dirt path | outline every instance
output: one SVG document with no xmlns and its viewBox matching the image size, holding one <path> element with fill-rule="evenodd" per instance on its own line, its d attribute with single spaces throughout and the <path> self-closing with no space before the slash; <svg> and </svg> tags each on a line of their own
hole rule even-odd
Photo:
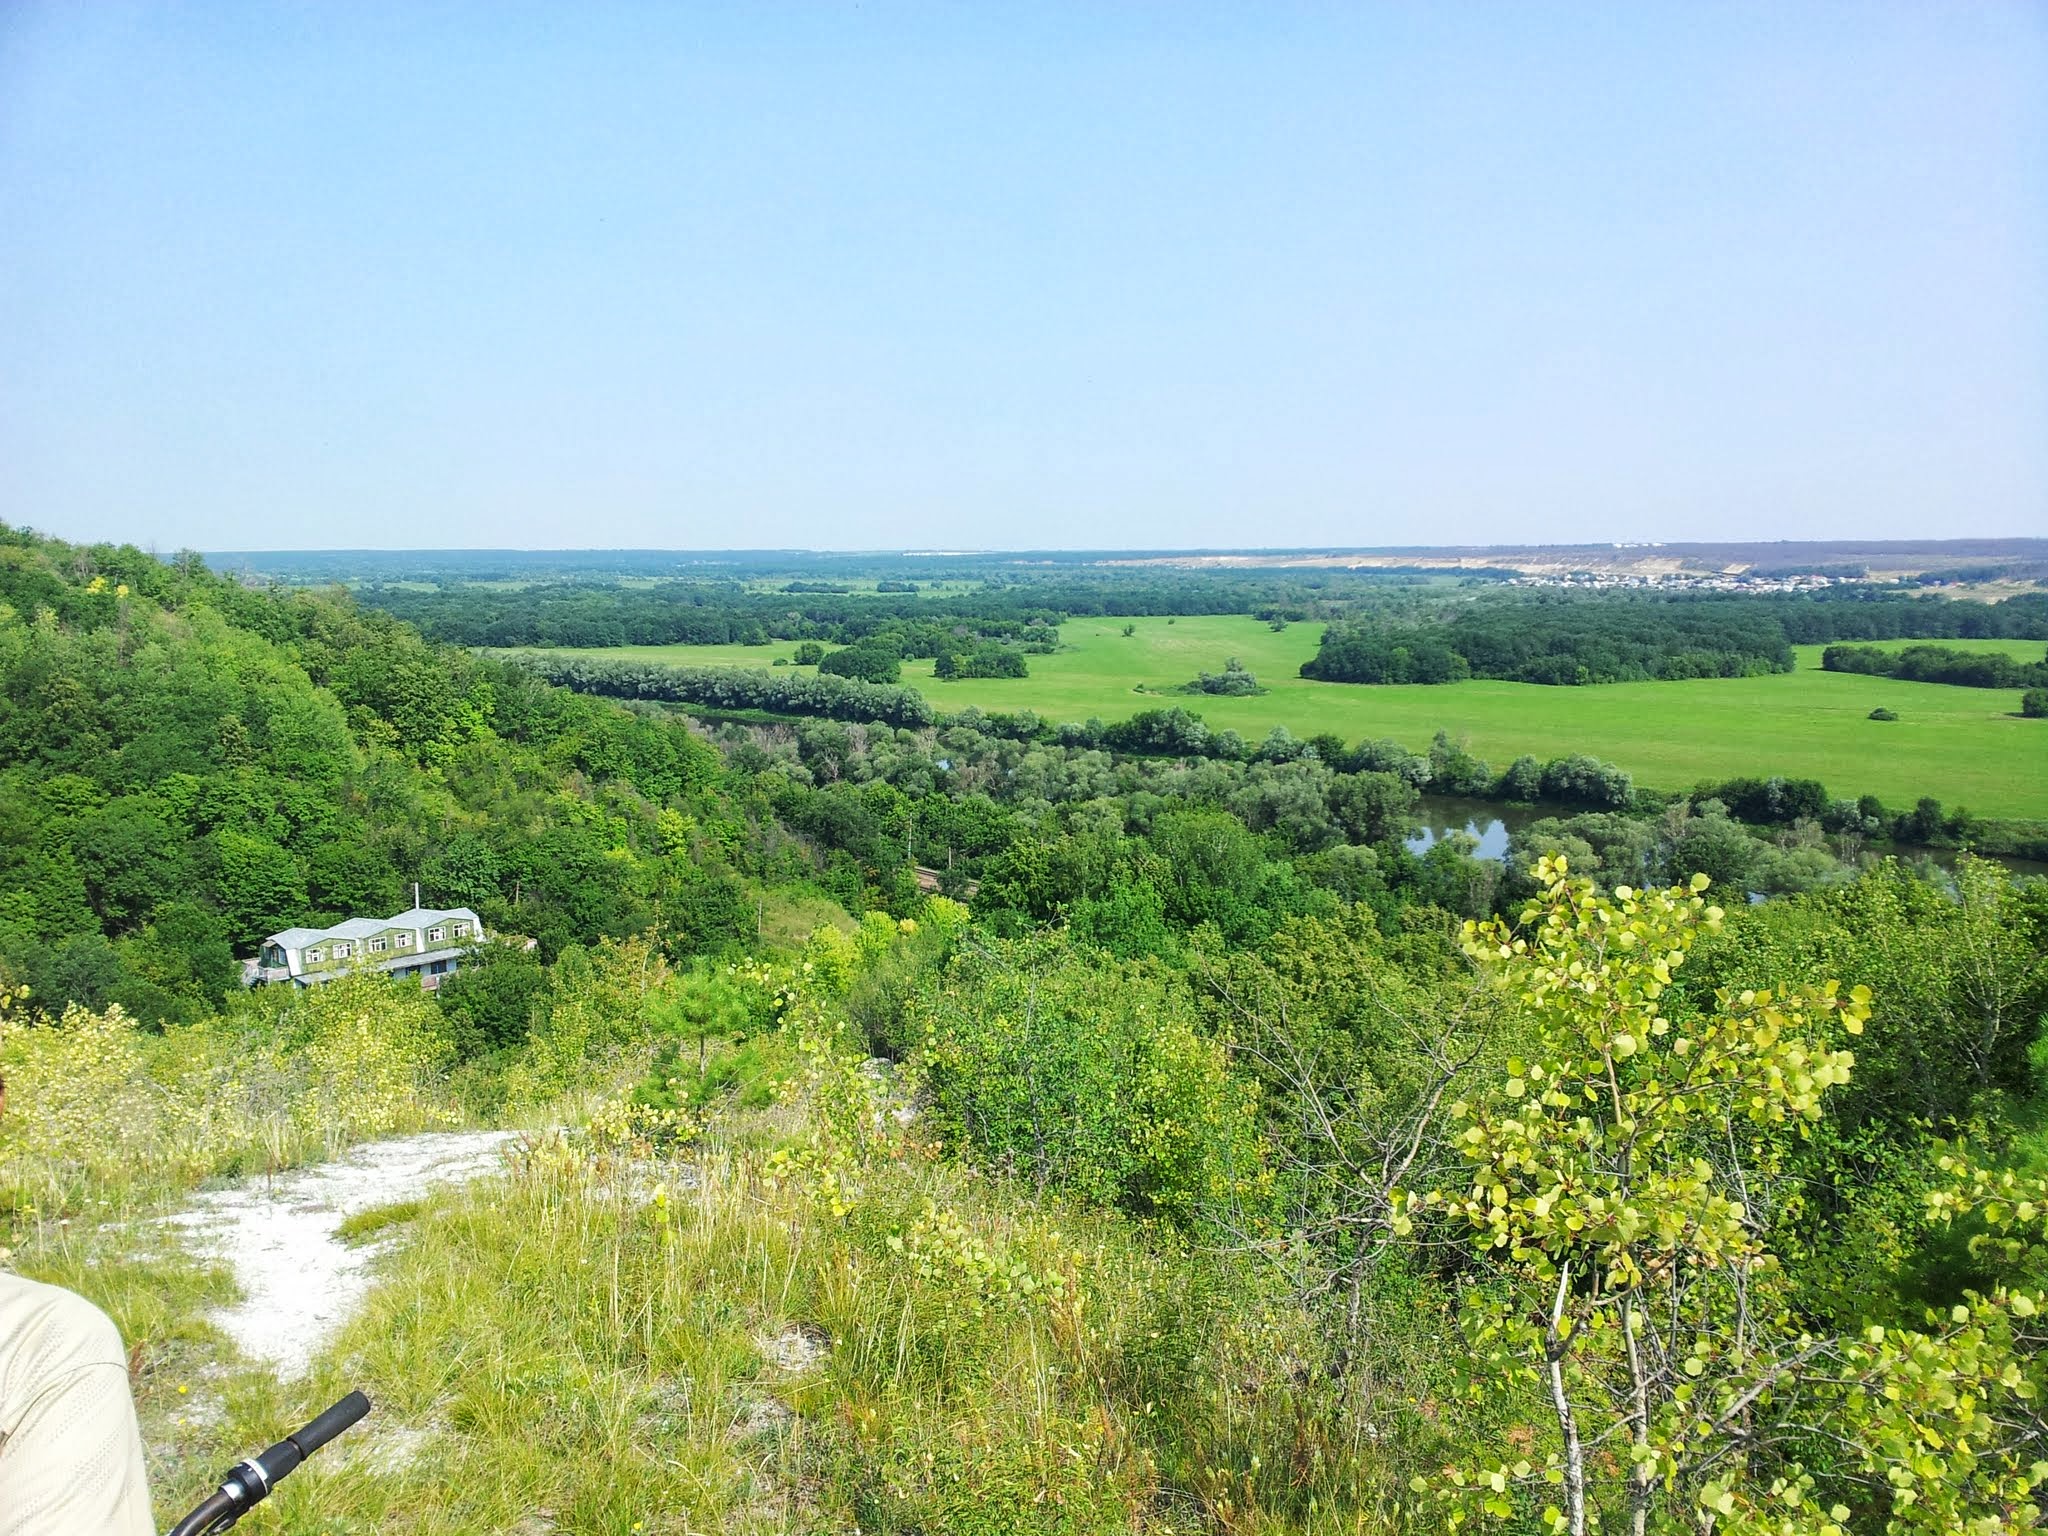
<svg viewBox="0 0 2048 1536">
<path fill-rule="evenodd" d="M 202 1194 L 169 1222 L 185 1231 L 194 1248 L 231 1265 L 244 1298 L 212 1317 L 247 1357 L 271 1364 L 282 1379 L 299 1375 L 355 1308 L 368 1288 L 370 1265 L 381 1245 L 350 1246 L 337 1236 L 343 1220 L 361 1211 L 414 1199 L 436 1185 L 460 1183 L 497 1171 L 510 1131 L 423 1134 L 365 1144 L 330 1162 Z"/>
</svg>

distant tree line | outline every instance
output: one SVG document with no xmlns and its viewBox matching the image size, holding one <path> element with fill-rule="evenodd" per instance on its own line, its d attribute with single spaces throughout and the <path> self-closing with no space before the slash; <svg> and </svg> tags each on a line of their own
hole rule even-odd
<svg viewBox="0 0 2048 1536">
<path fill-rule="evenodd" d="M 1320 680 L 1367 683 L 1449 683 L 1472 677 L 1561 685 L 1756 675 L 1792 669 L 1792 644 L 1902 638 L 2048 638 L 2048 595 L 2025 595 L 1992 605 L 1857 587 L 1812 594 L 1745 596 L 1492 594 L 1429 614 L 1371 615 L 1328 628 L 1317 656 L 1303 666 L 1302 675 Z"/>
<path fill-rule="evenodd" d="M 1408 601 L 1412 593 L 1395 582 L 1340 573 L 1277 573 L 1220 577 L 1199 573 L 991 579 L 967 594 L 920 594 L 911 582 L 883 581 L 873 593 L 849 592 L 842 583 L 797 579 L 765 593 L 739 581 L 682 579 L 628 585 L 615 580 L 549 580 L 518 588 L 454 583 L 432 590 L 384 585 L 364 586 L 358 600 L 412 622 L 429 638 L 470 647 L 594 647 L 666 644 L 764 644 L 777 640 L 814 639 L 844 645 L 886 629 L 932 628 L 1019 643 L 1034 628 L 1053 628 L 1065 617 L 1239 614 L 1294 620 L 1337 616 L 1365 604 Z M 905 645 L 903 655 L 936 656 L 937 648 Z"/>
<path fill-rule="evenodd" d="M 2033 581 L 2037 583 L 2048 577 L 2048 563 L 2040 560 L 2015 561 L 1984 563 L 1921 572 L 1905 579 L 1909 584 L 1926 587 L 1955 583 L 1986 583 L 2000 581 Z"/>
<path fill-rule="evenodd" d="M 670 667 L 657 664 L 579 656 L 541 655 L 520 658 L 521 667 L 543 680 L 581 692 L 621 698 L 692 704 L 720 710 L 753 710 L 852 721 L 877 721 L 914 728 L 930 724 L 934 716 L 925 698 L 914 689 L 823 672 L 815 674 L 747 667 Z"/>
<path fill-rule="evenodd" d="M 1934 595 L 1904 594 L 1883 587 L 1844 587 L 1811 594 L 1778 594 L 1738 600 L 1767 610 L 1782 623 L 1786 639 L 1795 645 L 1862 640 L 1917 639 L 2048 639 L 2048 593 L 2025 594 L 1994 603 L 1952 599 Z M 1726 599 L 1694 599 L 1705 605 Z"/>
<path fill-rule="evenodd" d="M 973 598 L 924 596 L 914 592 L 851 593 L 837 583 L 797 581 L 776 592 L 755 591 L 738 582 L 678 580 L 645 587 L 586 581 L 549 582 L 515 590 L 458 585 L 435 591 L 370 586 L 358 598 L 414 624 L 431 639 L 468 646 L 585 648 L 670 644 L 768 644 L 777 640 L 814 640 L 842 647 L 886 631 L 898 635 L 900 654 L 931 656 L 959 630 L 978 637 L 1022 641 L 1031 632 L 1057 626 L 1063 609 L 1025 593 L 999 592 Z"/>
<path fill-rule="evenodd" d="M 1807 594 L 1585 593 L 1502 589 L 1488 572 L 1448 587 L 1413 573 L 1288 570 L 1219 572 L 1095 569 L 1082 574 L 1056 561 L 1044 575 L 969 562 L 953 575 L 979 579 L 969 591 L 929 593 L 891 576 L 870 592 L 849 590 L 849 581 L 801 576 L 770 591 L 742 580 L 691 575 L 647 582 L 595 577 L 549 578 L 516 587 L 451 580 L 436 589 L 371 584 L 358 591 L 360 601 L 406 619 L 432 639 L 473 647 L 598 647 L 667 644 L 754 644 L 811 639 L 839 649 L 888 633 L 904 658 L 970 653 L 984 640 L 1033 651 L 1051 648 L 1066 618 L 1249 614 L 1273 624 L 1323 619 L 1344 626 L 1317 663 L 1333 681 L 1450 681 L 1460 675 L 1565 682 L 1728 675 L 1778 667 L 1786 644 L 1889 639 L 2048 638 L 2048 594 L 2028 594 L 1991 605 L 1870 586 L 1840 586 Z"/>
<path fill-rule="evenodd" d="M 1822 665 L 1826 670 L 1915 681 L 1984 688 L 2031 688 L 2048 686 L 2048 660 L 2028 663 L 2004 654 L 1968 652 L 1937 645 L 1914 645 L 1894 652 L 1872 646 L 1830 645 L 1823 653 Z"/>
</svg>

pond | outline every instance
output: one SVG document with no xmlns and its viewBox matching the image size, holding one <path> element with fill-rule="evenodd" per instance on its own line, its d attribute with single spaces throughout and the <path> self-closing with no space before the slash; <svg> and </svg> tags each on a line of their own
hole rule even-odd
<svg viewBox="0 0 2048 1536">
<path fill-rule="evenodd" d="M 1423 795 L 1416 807 L 1417 828 L 1403 842 L 1408 851 L 1421 854 L 1451 832 L 1462 832 L 1477 840 L 1476 858 L 1500 861 L 1507 857 L 1510 836 L 1538 820 L 1574 814 L 1569 808 L 1513 806 L 1469 798 Z M 1922 848 L 1900 845 L 1891 850 L 1904 860 L 1929 859 L 1943 869 L 1953 869 L 1959 856 L 1955 850 Z M 2048 863 L 2013 857 L 1988 856 L 2017 876 L 2048 876 Z"/>
<path fill-rule="evenodd" d="M 1497 861 L 1506 859 L 1510 835 L 1535 821 L 1557 812 L 1528 807 L 1512 807 L 1485 801 L 1456 797 L 1423 795 L 1416 808 L 1417 828 L 1403 843 L 1409 851 L 1421 854 L 1451 832 L 1464 832 L 1478 841 L 1475 857 Z"/>
</svg>

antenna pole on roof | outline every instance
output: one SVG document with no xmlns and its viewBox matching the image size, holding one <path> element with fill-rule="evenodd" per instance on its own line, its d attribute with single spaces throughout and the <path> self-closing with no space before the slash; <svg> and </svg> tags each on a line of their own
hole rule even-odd
<svg viewBox="0 0 2048 1536">
<path fill-rule="evenodd" d="M 420 887 L 417 881 L 412 884 L 413 896 L 413 905 L 416 910 L 420 905 Z"/>
</svg>

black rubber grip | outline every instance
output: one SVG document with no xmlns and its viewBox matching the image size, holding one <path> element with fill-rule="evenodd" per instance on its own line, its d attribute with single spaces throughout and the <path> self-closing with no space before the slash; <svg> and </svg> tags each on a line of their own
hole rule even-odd
<svg viewBox="0 0 2048 1536">
<path fill-rule="evenodd" d="M 176 1526 L 170 1536 L 204 1536 L 231 1526 L 245 1513 L 270 1495 L 277 1483 L 299 1467 L 306 1458 L 365 1417 L 371 1409 L 370 1399 L 357 1390 L 335 1403 L 302 1428 L 226 1473 L 217 1492 Z"/>
<path fill-rule="evenodd" d="M 302 1457 L 307 1457 L 360 1421 L 371 1411 L 371 1401 L 359 1389 L 346 1395 L 288 1438 L 295 1444 Z"/>
</svg>

